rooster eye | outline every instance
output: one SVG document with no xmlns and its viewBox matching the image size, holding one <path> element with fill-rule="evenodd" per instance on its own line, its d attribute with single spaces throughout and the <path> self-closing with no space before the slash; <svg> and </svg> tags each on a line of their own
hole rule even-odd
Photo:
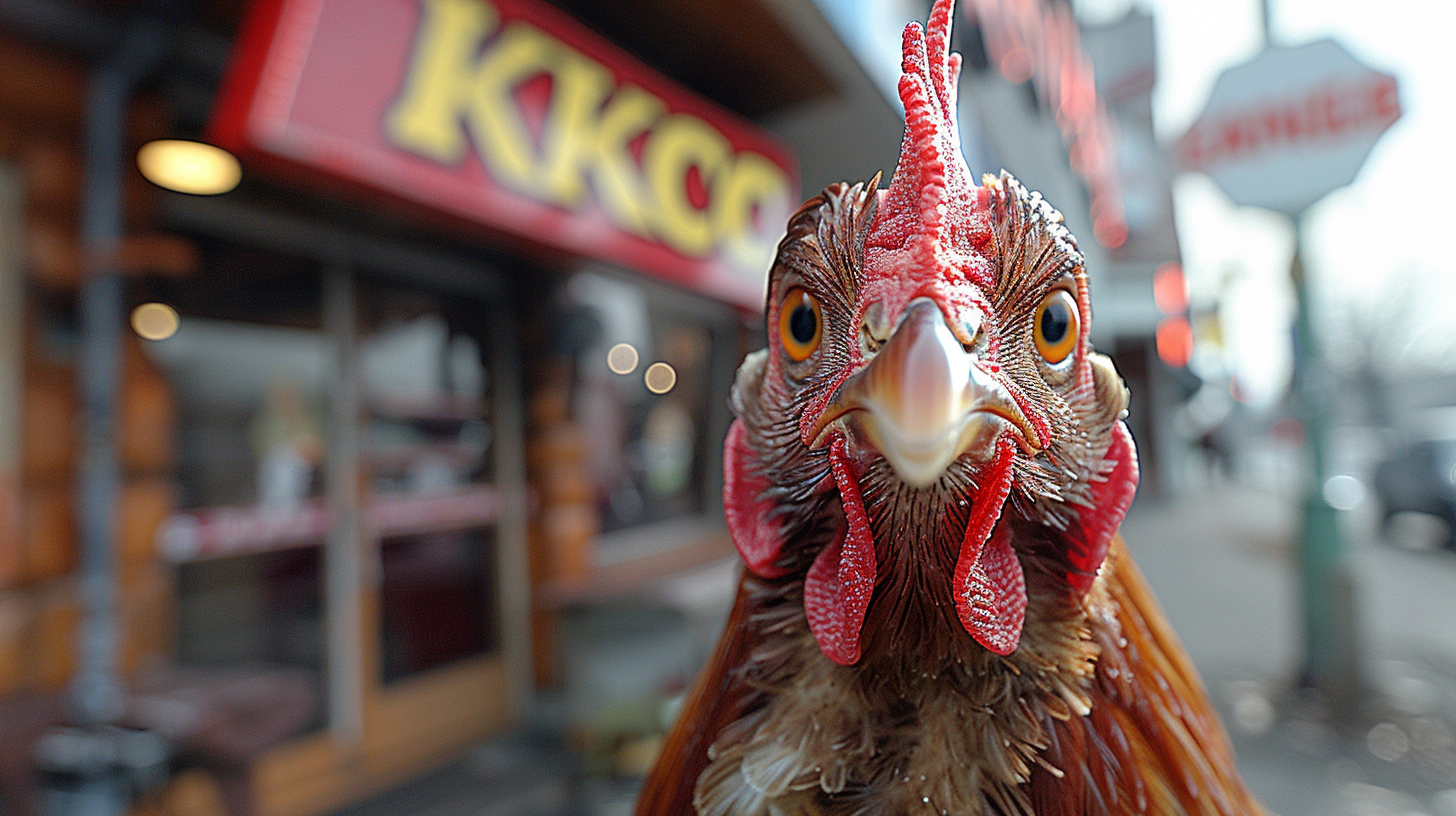
<svg viewBox="0 0 1456 816">
<path fill-rule="evenodd" d="M 779 327 L 780 337 L 784 350 L 792 360 L 801 361 L 809 357 L 819 346 L 822 333 L 822 314 L 817 300 L 801 288 L 793 288 L 785 298 L 780 308 Z"/>
<path fill-rule="evenodd" d="M 1062 288 L 1048 294 L 1037 308 L 1034 319 L 1035 344 L 1042 357 L 1049 363 L 1055 365 L 1066 359 L 1075 348 L 1079 335 L 1079 316 L 1076 303 L 1071 294 Z"/>
</svg>

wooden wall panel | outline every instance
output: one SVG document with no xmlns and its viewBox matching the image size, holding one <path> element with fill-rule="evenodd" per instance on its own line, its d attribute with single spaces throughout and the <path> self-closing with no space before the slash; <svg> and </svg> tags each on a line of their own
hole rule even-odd
<svg viewBox="0 0 1456 816">
<path fill-rule="evenodd" d="M 30 681 L 30 668 L 28 641 L 31 636 L 32 610 L 28 593 L 13 591 L 0 591 L 0 695 L 15 693 L 26 688 Z"/>
<path fill-rule="evenodd" d="M 348 750 L 326 733 L 306 736 L 273 748 L 253 764 L 251 784 L 253 803 L 259 816 L 317 816 L 419 774 L 454 756 L 473 742 L 506 725 L 509 716 L 503 663 L 496 657 L 485 657 L 454 665 L 397 683 L 371 695 L 364 742 L 358 750 Z"/>
<path fill-rule="evenodd" d="M 20 580 L 28 584 L 64 576 L 74 570 L 78 562 L 77 533 L 75 514 L 75 488 L 70 482 L 49 482 L 29 487 L 23 495 L 24 551 Z"/>
<path fill-rule="evenodd" d="M 120 593 L 120 625 L 122 640 L 119 662 L 123 674 L 130 676 L 163 663 L 168 659 L 173 643 L 175 631 L 175 584 L 171 569 L 152 562 L 139 569 L 135 569 L 123 580 Z"/>
<path fill-rule="evenodd" d="M 117 560 L 124 583 L 140 573 L 157 566 L 157 532 L 176 507 L 176 492 L 171 480 L 162 476 L 145 476 L 128 479 L 123 483 L 118 499 Z"/>
<path fill-rule="evenodd" d="M 79 140 L 54 133 L 43 133 L 29 137 L 17 144 L 15 152 L 26 191 L 25 202 L 28 214 L 32 221 L 44 220 L 60 227 L 73 228 L 79 217 L 78 208 L 82 188 L 83 170 Z"/>
<path fill-rule="evenodd" d="M 32 650 L 33 672 L 31 683 L 33 687 L 51 690 L 60 689 L 68 683 L 75 670 L 76 660 L 76 637 L 81 619 L 81 611 L 77 596 L 77 587 L 74 580 L 67 578 L 40 584 L 27 590 L 32 596 L 34 614 Z"/>
<path fill-rule="evenodd" d="M 22 417 L 23 435 L 22 462 L 24 479 L 29 483 L 52 483 L 68 481 L 73 477 L 79 453 L 79 400 L 72 368 L 41 360 L 31 353 L 25 367 Z M 32 336 L 30 341 L 33 346 L 37 342 Z"/>
<path fill-rule="evenodd" d="M 123 469 L 130 474 L 165 474 L 173 464 L 173 437 L 176 419 L 176 406 L 170 385 L 165 376 L 142 351 L 142 341 L 130 335 L 124 350 L 122 382 L 118 414 L 118 450 Z"/>
<path fill-rule="evenodd" d="M 83 116 L 87 71 L 79 61 L 63 57 L 36 45 L 18 40 L 6 33 L 0 32 L 0 106 L 24 117 L 21 121 L 48 124 L 54 129 L 77 129 Z"/>
</svg>

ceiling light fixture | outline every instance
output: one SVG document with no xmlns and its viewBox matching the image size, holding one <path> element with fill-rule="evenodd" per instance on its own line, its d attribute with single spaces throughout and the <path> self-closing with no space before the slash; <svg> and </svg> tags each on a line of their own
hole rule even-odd
<svg viewBox="0 0 1456 816">
<path fill-rule="evenodd" d="M 235 188 L 241 179 L 241 167 L 236 157 L 221 148 L 195 141 L 168 139 L 148 142 L 138 150 L 136 158 L 138 167 L 144 177 L 155 185 L 178 192 L 199 195 L 213 195 L 225 193 Z"/>
</svg>

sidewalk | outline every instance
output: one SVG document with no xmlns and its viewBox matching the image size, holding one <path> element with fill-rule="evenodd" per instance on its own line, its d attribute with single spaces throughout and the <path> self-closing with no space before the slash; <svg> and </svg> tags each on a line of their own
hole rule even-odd
<svg viewBox="0 0 1456 816">
<path fill-rule="evenodd" d="M 1314 704 L 1291 688 L 1302 658 L 1294 547 L 1297 520 L 1293 503 L 1279 496 L 1226 485 L 1173 501 L 1135 505 L 1122 533 L 1202 675 L 1234 738 L 1246 779 L 1270 808 L 1284 816 L 1456 816 L 1456 742 L 1451 723 L 1456 720 L 1456 554 L 1404 551 L 1376 541 L 1368 504 L 1344 518 L 1351 551 L 1366 677 L 1372 693 L 1353 726 L 1337 733 Z"/>
</svg>

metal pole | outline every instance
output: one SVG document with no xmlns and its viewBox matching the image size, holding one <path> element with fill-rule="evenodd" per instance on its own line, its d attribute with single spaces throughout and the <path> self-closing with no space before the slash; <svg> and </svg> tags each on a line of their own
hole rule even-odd
<svg viewBox="0 0 1456 816">
<path fill-rule="evenodd" d="M 81 235 L 89 274 L 80 296 L 80 382 L 83 401 L 84 447 L 80 470 L 81 597 L 83 613 L 77 672 L 72 691 L 77 714 L 85 724 L 109 722 L 119 715 L 124 701 L 116 675 L 115 517 L 119 471 L 116 443 L 116 425 L 124 305 L 122 283 L 114 262 L 123 233 L 123 182 L 126 163 L 126 111 L 134 85 L 162 58 L 165 30 L 158 20 L 146 19 L 130 28 L 114 55 L 95 72 L 88 90 L 85 147 L 86 182 L 82 200 Z"/>
<path fill-rule="evenodd" d="M 335 257 L 326 263 L 324 286 L 325 327 L 335 350 L 330 391 L 330 431 L 328 456 L 327 501 L 333 521 L 324 550 L 327 660 L 328 726 L 336 742 L 348 751 L 359 748 L 364 734 L 364 663 L 362 599 L 365 573 L 359 463 L 361 398 L 359 388 L 356 292 L 354 270 L 347 260 Z"/>
<path fill-rule="evenodd" d="M 89 274 L 80 296 L 81 328 L 80 384 L 83 399 L 84 447 L 80 471 L 81 597 L 83 613 L 77 672 L 72 692 L 77 714 L 85 724 L 107 723 L 119 715 L 124 701 L 116 675 L 115 557 L 114 548 L 117 486 L 119 479 L 115 421 L 118 399 L 121 338 L 124 319 L 122 282 L 115 267 L 115 255 L 122 236 L 123 181 L 126 158 L 125 119 L 127 104 L 136 81 L 162 57 L 163 29 L 159 23 L 149 19 L 130 28 L 114 56 L 95 72 L 88 91 L 85 149 L 86 184 L 82 199 L 81 232 Z"/>
<path fill-rule="evenodd" d="M 1305 682 L 1322 692 L 1331 703 L 1337 718 L 1352 714 L 1359 692 L 1359 657 L 1356 632 L 1353 583 L 1335 508 L 1324 498 L 1323 485 L 1329 476 L 1325 453 L 1328 406 L 1334 397 L 1330 375 L 1324 364 L 1312 317 L 1312 297 L 1302 258 L 1302 217 L 1294 218 L 1295 249 L 1291 265 L 1291 279 L 1297 294 L 1295 376 L 1303 422 L 1308 475 L 1303 505 L 1303 522 L 1299 553 L 1303 622 L 1306 650 Z"/>
<path fill-rule="evenodd" d="M 519 716 L 531 711 L 534 701 L 532 674 L 531 612 L 527 517 L 527 486 L 525 470 L 525 423 L 522 413 L 521 376 L 516 345 L 516 328 L 511 310 L 502 302 L 492 304 L 492 412 L 495 423 L 495 480 L 505 500 L 500 517 L 496 542 L 498 558 L 498 606 L 507 671 L 507 685 L 513 713 Z"/>
<path fill-rule="evenodd" d="M 50 813 L 119 816 L 127 807 L 134 779 L 127 766 L 135 757 L 134 735 L 107 727 L 123 713 L 125 698 L 117 673 L 118 629 L 115 566 L 116 499 L 120 477 L 116 441 L 116 422 L 124 304 L 122 283 L 114 263 L 123 232 L 123 181 L 126 164 L 126 110 L 136 83 L 154 68 L 163 55 L 165 30 L 159 19 L 145 18 L 128 29 L 112 54 L 93 72 L 87 95 L 84 163 L 86 174 L 81 206 L 81 235 L 89 274 L 80 294 L 80 387 L 83 403 L 84 439 L 79 478 L 80 581 L 79 598 L 82 615 L 77 644 L 78 665 L 71 689 L 72 710 L 80 728 L 49 734 L 37 748 L 42 765 L 54 781 L 44 795 L 45 810 Z"/>
<path fill-rule="evenodd" d="M 1302 681 L 1324 694 L 1337 718 L 1353 714 L 1360 689 L 1360 666 L 1353 583 L 1336 511 L 1325 498 L 1322 490 L 1328 475 L 1325 451 L 1327 423 L 1326 408 L 1334 397 L 1312 319 L 1313 303 L 1303 261 L 1303 214 L 1293 217 L 1294 249 L 1290 273 L 1297 298 L 1294 374 L 1297 401 L 1303 421 L 1307 476 L 1302 505 L 1302 526 L 1299 544 L 1300 586 L 1306 661 Z M 1271 28 L 1271 0 L 1260 0 L 1261 20 L 1266 48 L 1274 45 Z"/>
</svg>

